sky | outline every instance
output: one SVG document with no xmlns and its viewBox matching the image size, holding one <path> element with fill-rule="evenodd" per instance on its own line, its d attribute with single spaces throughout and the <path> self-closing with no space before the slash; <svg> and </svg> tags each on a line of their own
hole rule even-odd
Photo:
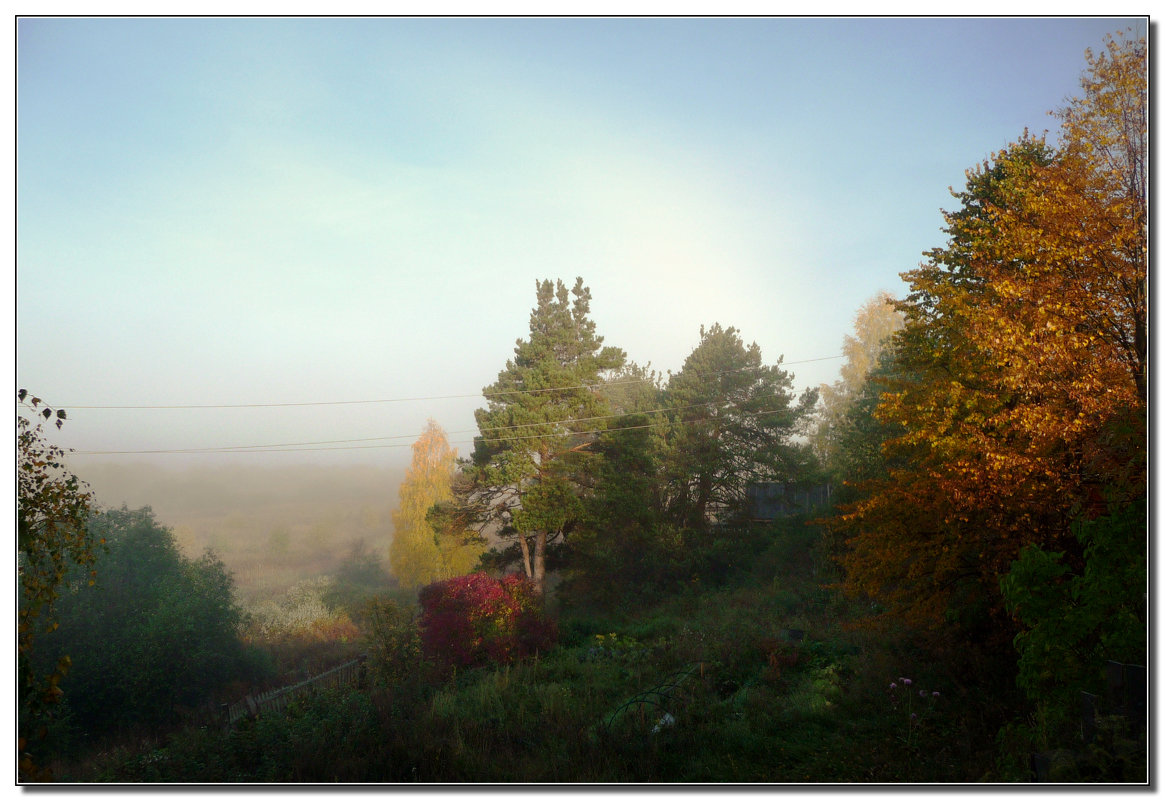
<svg viewBox="0 0 1165 801">
<path fill-rule="evenodd" d="M 944 242 L 942 213 L 970 169 L 1024 133 L 1056 129 L 1052 112 L 1077 93 L 1087 48 L 1101 49 L 1105 34 L 1145 24 L 1138 18 L 1032 18 L 130 19 L 21 18 L 17 24 L 16 383 L 69 414 L 53 441 L 74 449 L 73 466 L 97 460 L 154 461 L 161 465 L 336 463 L 403 464 L 428 417 L 441 424 L 463 456 L 471 450 L 474 410 L 528 328 L 537 279 L 584 280 L 593 293 L 591 316 L 605 342 L 663 373 L 678 371 L 706 325 L 734 326 L 772 363 L 783 357 L 798 390 L 837 380 L 842 343 L 858 307 L 882 289 L 903 296 L 901 276 Z M 310 442 L 282 453 L 191 454 L 172 451 Z"/>
</svg>

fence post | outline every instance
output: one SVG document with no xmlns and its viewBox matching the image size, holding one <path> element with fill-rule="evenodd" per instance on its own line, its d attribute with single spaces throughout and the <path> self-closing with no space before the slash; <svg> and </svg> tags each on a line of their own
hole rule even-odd
<svg viewBox="0 0 1165 801">
<path fill-rule="evenodd" d="M 1106 675 L 1107 679 L 1106 698 L 1114 712 L 1121 714 L 1125 714 L 1125 666 L 1121 663 L 1109 659 L 1106 664 Z"/>
<path fill-rule="evenodd" d="M 1146 718 L 1147 694 L 1147 680 L 1146 667 L 1142 665 L 1124 665 L 1126 713 L 1133 722 L 1137 724 L 1138 728 L 1142 727 Z"/>
<path fill-rule="evenodd" d="M 1083 740 L 1085 744 L 1090 744 L 1094 739 L 1096 732 L 1096 724 L 1097 696 L 1087 692 L 1081 691 L 1081 712 L 1082 734 Z"/>
</svg>

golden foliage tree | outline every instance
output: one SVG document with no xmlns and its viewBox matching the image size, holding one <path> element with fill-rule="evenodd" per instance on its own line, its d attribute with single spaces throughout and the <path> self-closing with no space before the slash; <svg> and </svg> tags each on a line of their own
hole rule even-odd
<svg viewBox="0 0 1165 801">
<path fill-rule="evenodd" d="M 908 322 L 894 340 L 900 378 L 878 405 L 877 416 L 905 433 L 884 444 L 897 466 L 841 517 L 851 548 L 845 560 L 849 590 L 870 595 L 913 622 L 939 624 L 958 618 L 959 610 L 1001 613 L 998 581 L 1024 545 L 1035 544 L 1070 552 L 1079 547 L 1069 530 L 1073 519 L 1103 511 L 1104 499 L 1121 504 L 1144 496 L 1146 395 L 1145 42 L 1110 38 L 1102 55 L 1089 54 L 1083 95 L 1058 114 L 1062 122 L 1058 151 L 1027 135 L 969 174 L 960 210 L 946 214 L 949 246 L 931 252 L 929 261 L 906 275 L 913 292 L 903 306 Z"/>
<path fill-rule="evenodd" d="M 393 514 L 395 532 L 390 548 L 390 567 L 403 587 L 417 587 L 471 572 L 484 549 L 471 538 L 452 536 L 450 532 L 436 530 L 429 516 L 430 510 L 436 505 L 453 501 L 452 486 L 456 464 L 456 451 L 450 448 L 444 431 L 436 422 L 429 420 L 424 431 L 412 447 L 413 453 L 411 465 L 400 488 L 399 507 Z"/>
<path fill-rule="evenodd" d="M 822 463 L 832 470 L 838 470 L 839 449 L 846 433 L 847 413 L 862 390 L 867 376 L 875 366 L 890 337 L 904 326 L 904 316 L 889 293 L 882 290 L 862 305 L 853 317 L 854 333 L 843 338 L 843 352 L 846 360 L 841 368 L 839 381 L 819 386 L 819 406 L 817 426 L 814 436 L 814 449 Z"/>
</svg>

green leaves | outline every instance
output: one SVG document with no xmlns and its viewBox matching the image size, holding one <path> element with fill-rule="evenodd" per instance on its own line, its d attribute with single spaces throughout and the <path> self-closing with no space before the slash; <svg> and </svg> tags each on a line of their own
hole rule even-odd
<svg viewBox="0 0 1165 801">
<path fill-rule="evenodd" d="M 1026 547 L 1012 564 L 1011 570 L 1000 578 L 1000 587 L 1009 611 L 1025 626 L 1014 641 L 1020 656 L 1018 682 L 1032 700 L 1054 700 L 1070 704 L 1073 694 L 1098 682 L 1099 666 L 1108 660 L 1143 664 L 1146 651 L 1146 609 L 1147 587 L 1145 565 L 1146 506 L 1143 499 L 1117 510 L 1109 516 L 1075 524 L 1076 537 L 1084 546 L 1084 566 L 1082 572 L 1072 572 L 1063 553 L 1046 551 L 1034 545 Z"/>
<path fill-rule="evenodd" d="M 18 617 L 19 686 L 21 732 L 28 735 L 27 729 L 59 697 L 60 665 L 45 667 L 43 675 L 38 675 L 32 662 L 37 636 L 55 632 L 54 609 L 69 570 L 75 566 L 87 569 L 95 560 L 95 540 L 88 534 L 87 523 L 92 498 L 82 483 L 64 468 L 64 450 L 46 441 L 42 427 L 24 415 L 17 414 L 17 477 L 18 481 L 17 518 L 18 575 L 20 598 Z M 17 394 L 18 402 L 34 414 L 33 418 L 51 419 L 55 411 L 21 388 Z M 59 429 L 65 419 L 64 410 L 56 410 L 56 424 Z"/>
<path fill-rule="evenodd" d="M 246 676 L 246 664 L 238 630 L 242 614 L 233 597 L 233 581 L 224 564 L 210 552 L 196 559 L 184 558 L 171 530 L 157 523 L 149 509 L 122 509 L 95 514 L 89 525 L 91 539 L 107 538 L 109 548 L 97 561 L 100 581 L 91 586 L 86 569 L 70 569 L 65 581 L 70 590 L 58 600 L 60 629 L 45 641 L 37 663 L 48 663 L 64 652 L 73 656 L 69 677 L 62 684 L 78 722 L 95 735 L 119 725 L 165 722 L 175 703 L 197 707 L 218 687 Z"/>
</svg>

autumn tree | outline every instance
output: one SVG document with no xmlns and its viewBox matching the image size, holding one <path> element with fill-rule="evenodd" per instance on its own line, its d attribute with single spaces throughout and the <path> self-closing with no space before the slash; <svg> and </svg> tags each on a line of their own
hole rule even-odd
<svg viewBox="0 0 1165 801">
<path fill-rule="evenodd" d="M 1144 108 L 1144 42 L 1110 40 L 1105 54 L 1090 57 L 1084 95 L 1061 112 L 1060 149 L 1027 135 L 970 172 L 959 210 L 946 214 L 948 246 L 928 253 L 928 262 L 904 276 L 913 290 L 903 306 L 907 324 L 893 341 L 902 379 L 882 396 L 875 415 L 901 432 L 884 445 L 898 465 L 841 519 L 851 536 L 846 563 L 848 589 L 870 595 L 911 621 L 936 625 L 1004 617 L 998 583 L 1026 544 L 1053 549 L 1078 563 L 1085 558 L 1070 526 L 1079 515 L 1103 513 L 1107 501 L 1123 505 L 1145 494 L 1145 261 Z"/>
<path fill-rule="evenodd" d="M 817 456 L 826 467 L 836 474 L 843 474 L 841 440 L 847 437 L 851 419 L 848 413 L 864 389 L 867 377 L 878 365 L 880 356 L 890 337 L 904 326 L 904 316 L 889 293 L 882 291 L 858 308 L 853 320 L 854 332 L 844 337 L 842 350 L 846 360 L 840 370 L 840 379 L 830 384 L 820 384 L 818 418 L 812 441 Z"/>
<path fill-rule="evenodd" d="M 764 365 L 759 346 L 755 342 L 746 347 L 735 327 L 723 328 L 719 323 L 700 331 L 701 340 L 678 373 L 670 377 L 665 394 L 674 419 L 665 470 L 668 483 L 666 503 L 670 518 L 695 529 L 705 529 L 714 517 L 740 510 L 749 482 L 795 479 L 800 475 L 810 457 L 808 449 L 792 441 L 816 404 L 816 390 L 808 390 L 799 398 L 794 398 L 791 375 L 776 365 Z"/>
<path fill-rule="evenodd" d="M 398 509 L 392 513 L 395 531 L 390 547 L 389 558 L 392 571 L 402 586 L 412 588 L 472 572 L 484 547 L 474 538 L 435 528 L 430 517 L 433 507 L 453 500 L 452 486 L 456 467 L 456 451 L 450 448 L 444 431 L 436 422 L 429 420 L 424 431 L 412 447 L 412 463 L 400 487 Z"/>
<path fill-rule="evenodd" d="M 516 543 L 516 558 L 539 592 L 543 589 L 548 545 L 560 540 L 582 512 L 580 482 L 594 456 L 587 451 L 597 431 L 605 427 L 609 404 L 600 387 L 605 374 L 624 365 L 623 350 L 603 345 L 590 314 L 591 293 L 579 277 L 570 291 L 562 282 L 540 281 L 536 284 L 537 303 L 529 318 L 529 338 L 517 340 L 514 354 L 493 384 L 482 390 L 488 404 L 474 413 L 479 430 L 471 463 L 466 466 L 468 481 L 461 500 L 478 527 L 493 526 Z"/>
<path fill-rule="evenodd" d="M 18 682 L 20 737 L 19 773 L 22 779 L 39 781 L 50 777 L 32 756 L 33 740 L 44 736 L 36 728 L 63 694 L 59 684 L 72 663 L 68 655 L 61 655 L 53 667 L 37 672 L 32 659 L 37 638 L 56 630 L 55 605 L 71 571 L 83 570 L 89 583 L 100 540 L 92 535 L 86 525 L 94 499 L 86 487 L 64 464 L 65 450 L 48 442 L 40 420 L 52 420 L 59 429 L 67 416 L 64 409 L 52 409 L 22 388 L 17 394 L 21 410 L 17 417 L 17 557 L 19 597 L 18 624 Z"/>
</svg>

